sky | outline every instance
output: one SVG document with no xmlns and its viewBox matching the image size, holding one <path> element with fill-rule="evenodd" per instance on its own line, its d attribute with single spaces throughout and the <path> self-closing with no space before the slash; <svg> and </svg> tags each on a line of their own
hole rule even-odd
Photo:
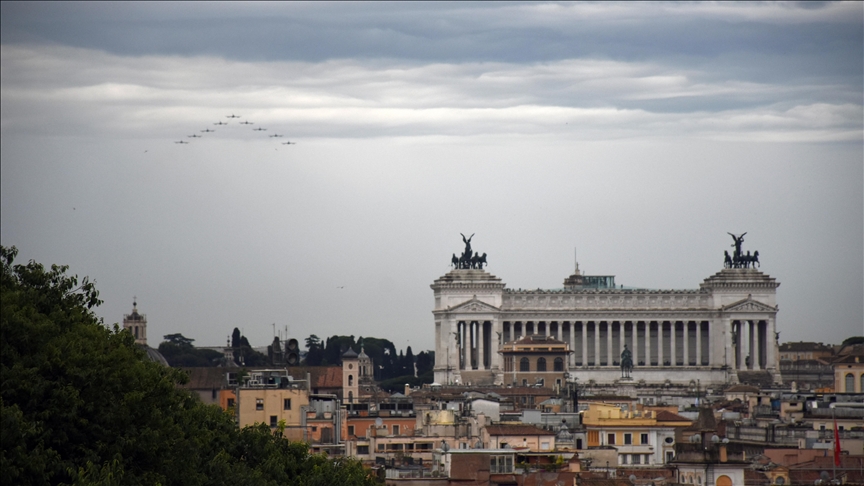
<svg viewBox="0 0 864 486">
<path fill-rule="evenodd" d="M 864 332 L 864 6 L 860 2 L 768 3 L 727 2 L 665 3 L 345 3 L 1 2 L 0 33 L 0 244 L 19 248 L 19 260 L 70 265 L 69 273 L 94 278 L 104 303 L 97 311 L 107 324 L 121 322 L 136 296 L 139 311 L 147 315 L 149 344 L 156 347 L 164 334 L 182 333 L 200 346 L 221 346 L 236 326 L 256 347 L 271 343 L 275 329 L 290 337 L 346 335 L 382 337 L 416 352 L 434 348 L 432 281 L 448 272 L 451 255 L 464 250 L 460 233 L 473 234 L 472 248 L 488 255 L 488 270 L 511 288 L 561 288 L 577 257 L 583 274 L 615 275 L 617 284 L 654 289 L 693 289 L 721 268 L 733 234 L 747 233 L 742 250 L 760 251 L 761 271 L 777 279 L 779 340 L 836 343 Z"/>
</svg>

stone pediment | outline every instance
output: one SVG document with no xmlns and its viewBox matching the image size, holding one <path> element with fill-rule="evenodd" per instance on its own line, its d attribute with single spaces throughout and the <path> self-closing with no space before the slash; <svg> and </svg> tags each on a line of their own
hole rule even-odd
<svg viewBox="0 0 864 486">
<path fill-rule="evenodd" d="M 470 313 L 481 313 L 500 312 L 500 309 L 496 307 L 481 301 L 473 297 L 472 299 L 462 303 L 449 309 L 449 312 Z"/>
<path fill-rule="evenodd" d="M 749 297 L 740 301 L 724 306 L 722 310 L 726 312 L 776 312 L 778 308 L 761 303 Z"/>
</svg>

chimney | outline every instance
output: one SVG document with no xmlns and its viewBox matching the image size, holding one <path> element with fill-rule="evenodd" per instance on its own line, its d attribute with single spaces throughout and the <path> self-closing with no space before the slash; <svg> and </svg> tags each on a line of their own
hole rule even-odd
<svg viewBox="0 0 864 486">
<path fill-rule="evenodd" d="M 728 460 L 727 449 L 727 445 L 726 443 L 722 443 L 720 444 L 719 445 L 719 459 L 720 463 L 726 463 Z"/>
</svg>

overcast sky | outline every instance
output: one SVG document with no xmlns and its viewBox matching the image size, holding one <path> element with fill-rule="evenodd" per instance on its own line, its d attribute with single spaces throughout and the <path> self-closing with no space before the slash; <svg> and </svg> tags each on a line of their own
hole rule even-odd
<svg viewBox="0 0 864 486">
<path fill-rule="evenodd" d="M 574 247 L 584 273 L 614 275 L 620 285 L 661 289 L 692 289 L 721 269 L 733 233 L 747 232 L 743 249 L 760 252 L 762 271 L 778 279 L 779 339 L 835 343 L 864 332 L 864 11 L 863 3 L 287 3 L 2 3 L 0 241 L 20 249 L 19 261 L 69 264 L 71 273 L 94 278 L 105 302 L 98 311 L 107 323 L 120 322 L 137 295 L 140 311 L 148 315 L 150 345 L 157 346 L 164 334 L 180 332 L 200 345 L 221 345 L 236 326 L 257 346 L 271 342 L 274 324 L 294 337 L 344 335 L 383 337 L 417 352 L 434 347 L 431 282 L 448 271 L 451 254 L 463 251 L 460 233 L 476 233 L 471 246 L 488 254 L 489 270 L 512 288 L 559 288 L 574 267 Z"/>
</svg>

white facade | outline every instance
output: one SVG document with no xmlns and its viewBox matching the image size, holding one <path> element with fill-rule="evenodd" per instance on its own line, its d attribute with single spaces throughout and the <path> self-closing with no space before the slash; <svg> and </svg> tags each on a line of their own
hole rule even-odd
<svg viewBox="0 0 864 486">
<path fill-rule="evenodd" d="M 631 379 L 651 384 L 672 383 L 686 384 L 700 380 L 702 385 L 738 381 L 740 374 L 751 372 L 780 382 L 776 336 L 776 280 L 755 269 L 727 268 L 704 280 L 697 290 L 657 290 L 616 288 L 613 277 L 584 277 L 585 281 L 594 280 L 613 283 L 605 288 L 582 287 L 583 278 L 578 272 L 565 281 L 565 288 L 552 290 L 511 290 L 498 278 L 480 269 L 455 269 L 433 282 L 436 347 L 435 382 L 457 384 L 507 384 L 499 349 L 504 344 L 527 334 L 549 335 L 569 344 L 568 372 L 583 382 L 590 380 L 608 383 L 621 378 L 619 358 L 625 345 L 632 351 L 634 366 Z"/>
</svg>

